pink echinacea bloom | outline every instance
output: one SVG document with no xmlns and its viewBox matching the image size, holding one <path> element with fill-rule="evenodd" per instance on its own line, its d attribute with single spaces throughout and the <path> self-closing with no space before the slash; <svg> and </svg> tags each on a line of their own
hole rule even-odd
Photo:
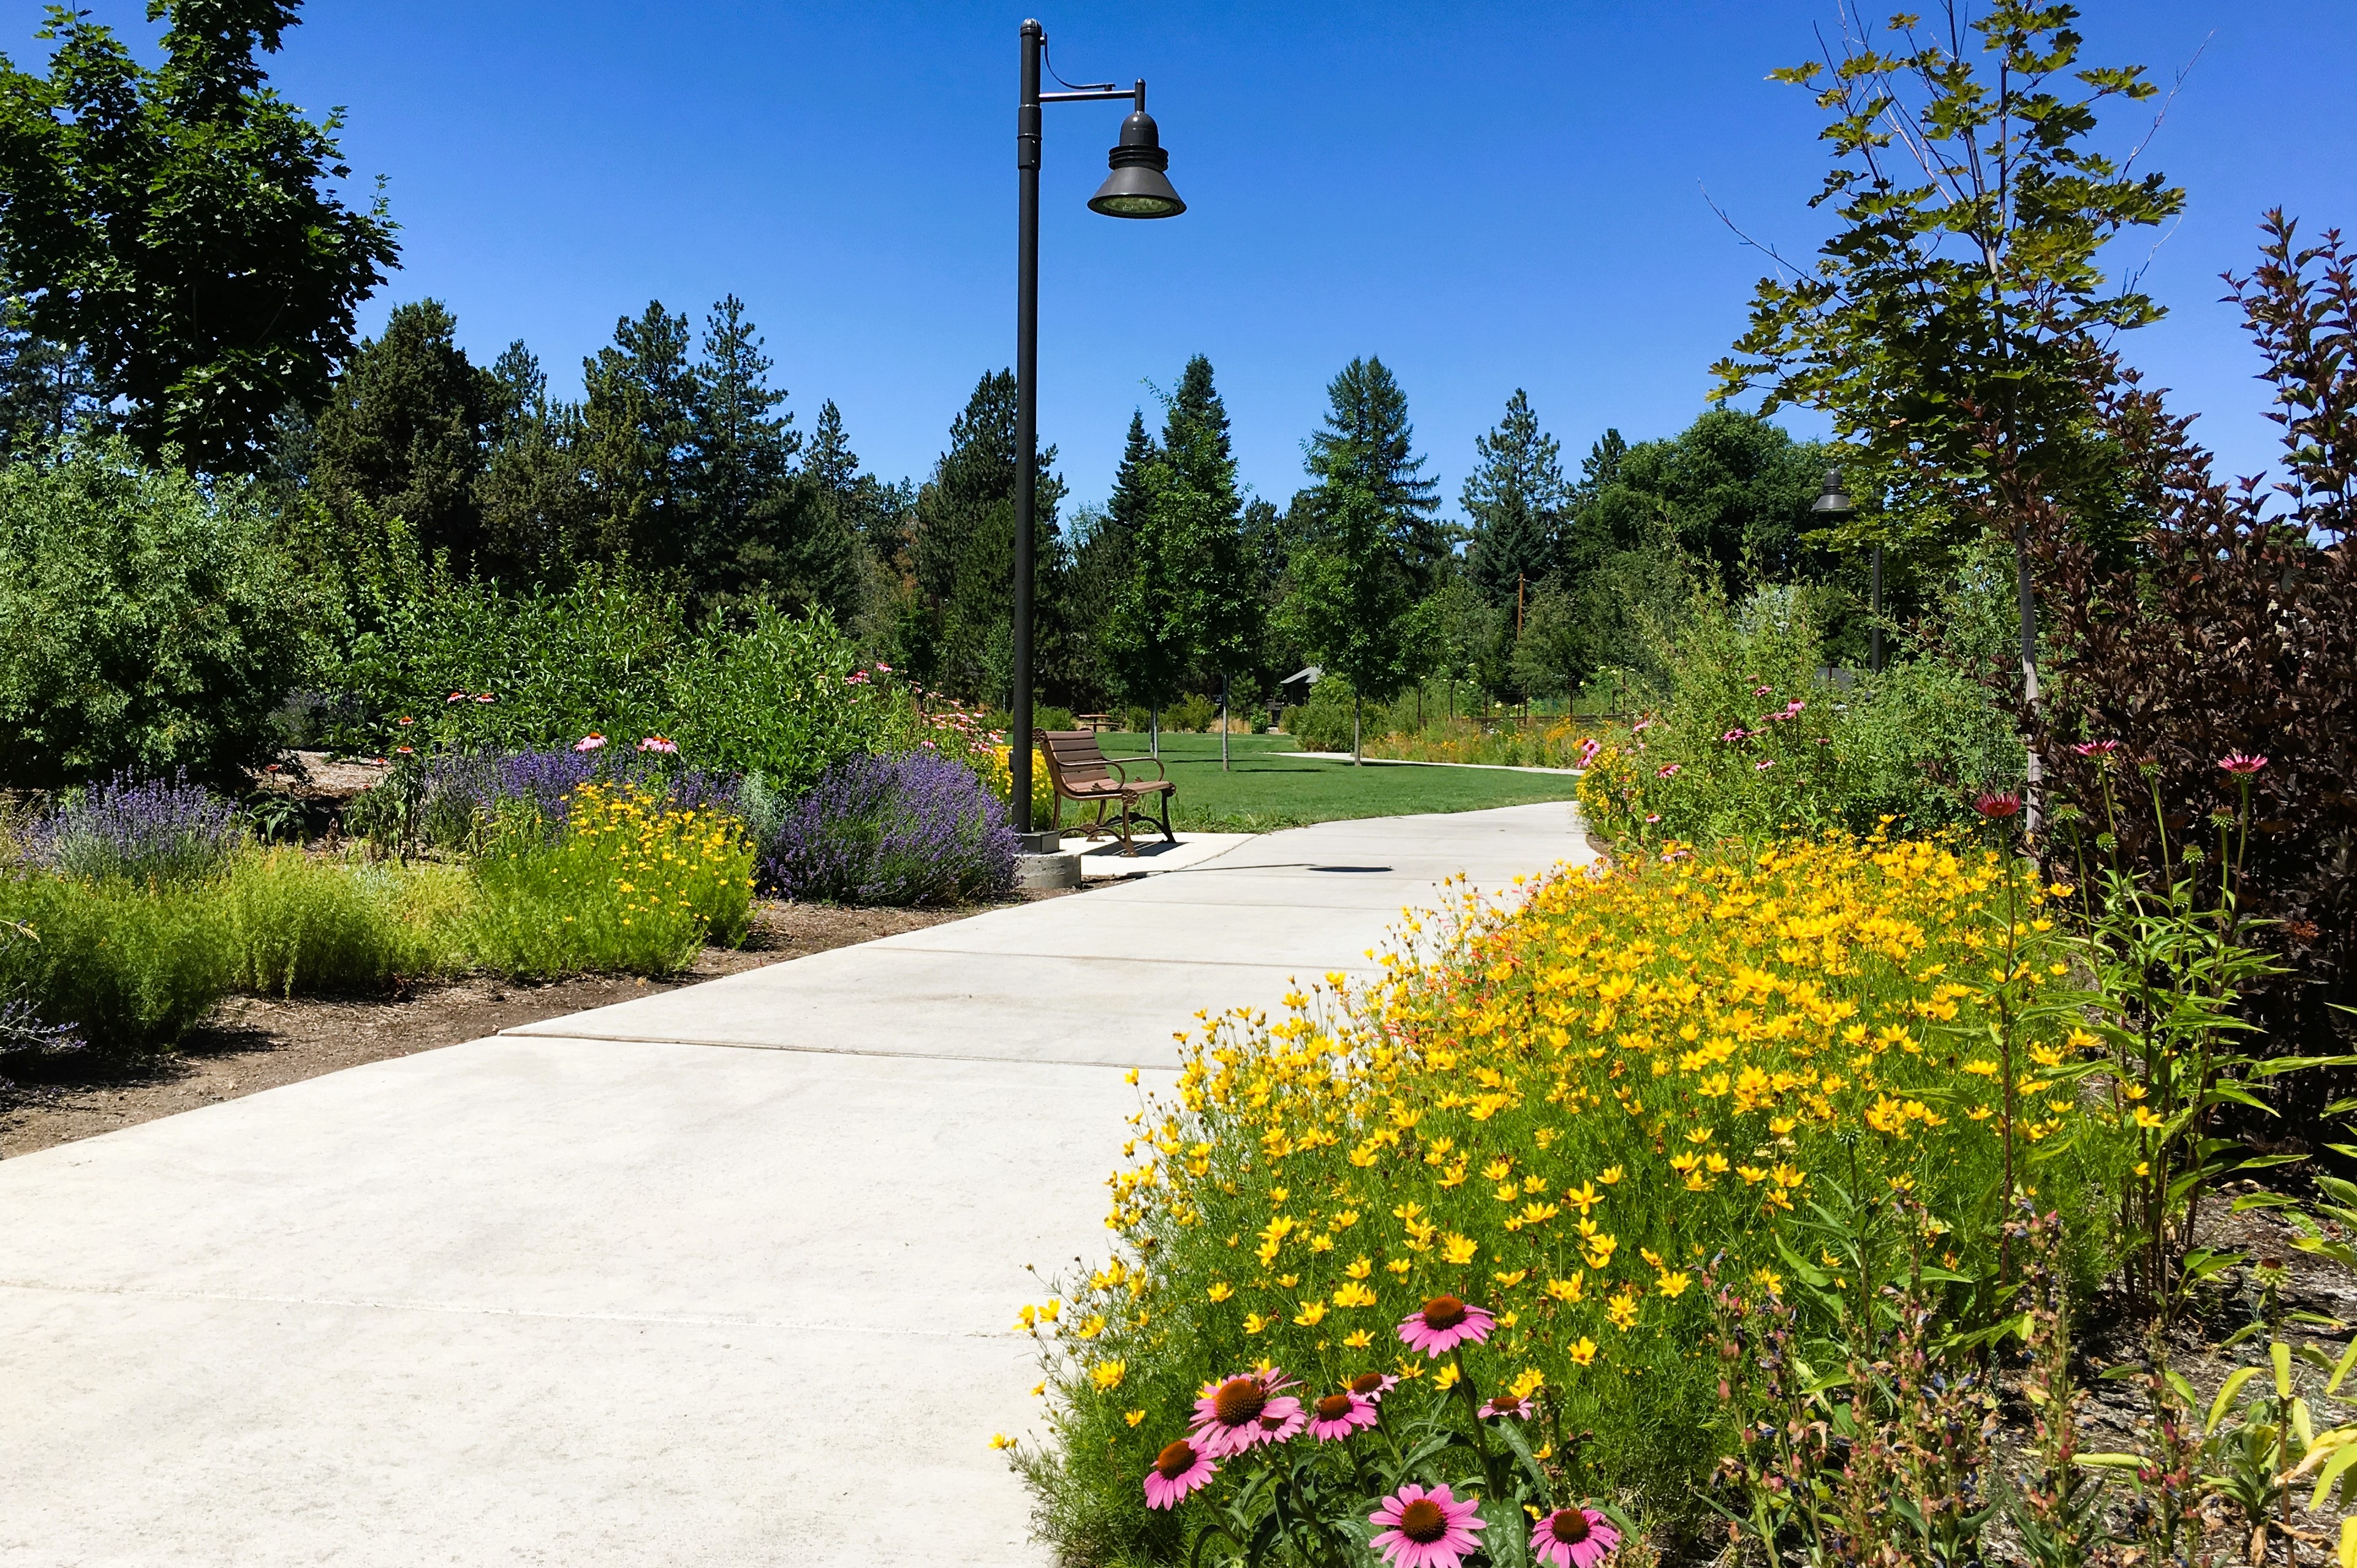
<svg viewBox="0 0 2357 1568">
<path fill-rule="evenodd" d="M 1775 758 L 1764 758 L 1755 762 L 1755 771 L 1764 771 L 1775 766 Z"/>
<path fill-rule="evenodd" d="M 475 695 L 473 699 L 477 703 L 487 704 L 495 703 L 497 699 L 492 693 L 486 692 Z"/>
<path fill-rule="evenodd" d="M 1427 1490 L 1414 1482 L 1403 1484 L 1395 1494 L 1383 1498 L 1369 1522 L 1383 1527 L 1368 1543 L 1394 1568 L 1459 1568 L 1465 1555 L 1476 1547 L 1475 1532 L 1488 1527 L 1479 1517 L 1477 1498 L 1457 1499 L 1446 1484 Z"/>
<path fill-rule="evenodd" d="M 1143 1479 L 1143 1488 L 1149 1509 L 1172 1509 L 1191 1491 L 1207 1484 L 1217 1470 L 1213 1461 L 1183 1438 L 1168 1444 L 1161 1451 Z"/>
<path fill-rule="evenodd" d="M 2236 752 L 2219 760 L 2218 767 L 2224 771 L 2245 777 L 2255 773 L 2267 765 L 2268 758 L 2263 756 L 2253 756 Z"/>
<path fill-rule="evenodd" d="M 1310 1435 L 1321 1442 L 1348 1438 L 1356 1429 L 1375 1425 L 1379 1419 L 1375 1405 L 1370 1401 L 1348 1391 L 1323 1397 L 1315 1402 L 1308 1426 Z"/>
<path fill-rule="evenodd" d="M 1370 1371 L 1351 1379 L 1346 1386 L 1349 1392 L 1371 1402 L 1379 1403 L 1383 1396 L 1397 1385 L 1400 1380 L 1396 1375 Z"/>
<path fill-rule="evenodd" d="M 1772 687 L 1763 684 L 1754 688 L 1752 694 L 1756 696 L 1764 696 L 1771 694 Z"/>
<path fill-rule="evenodd" d="M 1682 770 L 1682 766 L 1675 763 L 1664 764 L 1657 769 L 1657 777 L 1664 779 L 1674 777 Z"/>
<path fill-rule="evenodd" d="M 2021 799 L 2016 792 L 1984 792 L 1975 802 L 1975 810 L 1986 820 L 1998 821 L 2011 818 L 2018 814 L 2021 809 Z"/>
<path fill-rule="evenodd" d="M 1534 1413 L 1534 1401 L 1527 1397 L 1518 1399 L 1503 1393 L 1494 1395 L 1480 1407 L 1477 1413 L 1483 1418 L 1511 1418 L 1527 1420 Z"/>
<path fill-rule="evenodd" d="M 1264 1372 L 1243 1374 L 1214 1384 L 1204 1385 L 1195 1404 L 1195 1426 L 1188 1440 L 1209 1457 L 1222 1460 L 1294 1434 L 1282 1429 L 1302 1413 L 1298 1399 L 1279 1396 L 1280 1391 L 1296 1385 L 1274 1367 Z"/>
<path fill-rule="evenodd" d="M 462 691 L 453 691 L 445 700 L 447 704 L 463 702 L 468 700 L 468 694 Z"/>
<path fill-rule="evenodd" d="M 1465 1343 L 1483 1343 L 1495 1323 L 1491 1313 L 1445 1293 L 1433 1297 L 1398 1325 L 1397 1335 L 1410 1348 L 1423 1351 L 1429 1358 L 1437 1358 Z"/>
<path fill-rule="evenodd" d="M 2119 748 L 2121 743 L 2115 739 L 2079 743 L 2072 746 L 2072 750 L 2081 757 L 2106 757 Z"/>
<path fill-rule="evenodd" d="M 678 746 L 674 741 L 662 736 L 648 736 L 636 745 L 640 753 L 677 754 Z"/>
<path fill-rule="evenodd" d="M 606 737 L 600 733 L 593 732 L 583 736 L 574 744 L 572 748 L 577 753 L 588 753 L 604 747 L 608 743 Z"/>
<path fill-rule="evenodd" d="M 1538 1521 L 1532 1531 L 1533 1556 L 1555 1568 L 1590 1568 L 1620 1545 L 1620 1532 L 1601 1514 L 1592 1509 L 1574 1508 L 1559 1509 Z"/>
<path fill-rule="evenodd" d="M 1748 732 L 1741 728 L 1732 728 L 1722 736 L 1722 740 L 1729 743 L 1740 741 L 1748 737 Z"/>
</svg>

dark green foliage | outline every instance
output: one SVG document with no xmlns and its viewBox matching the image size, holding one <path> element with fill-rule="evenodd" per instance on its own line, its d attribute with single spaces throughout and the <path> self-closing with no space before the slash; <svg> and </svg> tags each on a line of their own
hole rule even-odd
<svg viewBox="0 0 2357 1568">
<path fill-rule="evenodd" d="M 1346 679 L 1356 694 L 1383 703 L 1412 684 L 1430 663 L 1433 638 L 1431 600 L 1418 601 L 1411 568 L 1403 560 L 1394 516 L 1376 495 L 1345 478 L 1325 487 L 1321 538 L 1296 553 L 1293 564 L 1294 587 L 1281 612 L 1291 634 L 1324 668 Z"/>
<path fill-rule="evenodd" d="M 444 550 L 463 565 L 478 556 L 482 532 L 477 493 L 491 427 L 519 390 L 471 364 L 455 340 L 456 320 L 439 302 L 429 299 L 394 308 L 381 338 L 362 341 L 317 418 L 307 478 L 334 515 L 349 520 L 355 500 L 405 521 L 427 553 Z"/>
<path fill-rule="evenodd" d="M 20 296 L 0 295 L 0 460 L 38 459 L 84 426 L 99 410 L 88 365 L 75 349 L 44 338 L 31 329 L 27 306 Z"/>
<path fill-rule="evenodd" d="M 931 663 L 917 666 L 928 682 L 961 697 L 1002 700 L 1010 687 L 1017 389 L 1011 371 L 986 372 L 951 428 L 950 445 L 917 497 L 913 559 L 915 598 L 931 646 L 920 650 Z M 1055 519 L 1064 488 L 1050 471 L 1056 450 L 1050 446 L 1038 455 L 1036 483 L 1034 679 L 1051 694 L 1063 692 L 1071 657 L 1065 546 Z"/>
<path fill-rule="evenodd" d="M 618 319 L 614 343 L 584 361 L 584 424 L 575 455 L 590 488 L 590 551 L 596 559 L 628 559 L 649 569 L 682 565 L 693 533 L 686 467 L 694 433 L 696 386 L 688 353 L 692 332 L 687 317 L 671 315 L 659 301 L 652 301 L 640 317 Z"/>
<path fill-rule="evenodd" d="M 1511 602 L 1520 583 L 1536 584 L 1556 569 L 1568 492 L 1560 467 L 1558 443 L 1541 430 L 1523 390 L 1517 388 L 1498 427 L 1476 438 L 1477 468 L 1462 488 L 1461 503 L 1473 523 L 1466 556 L 1466 573 L 1484 597 L 1492 605 Z"/>
<path fill-rule="evenodd" d="M 1329 496 L 1348 491 L 1372 498 L 1394 538 L 1393 553 L 1410 575 L 1419 596 L 1434 587 L 1451 546 L 1447 529 L 1437 519 L 1439 481 L 1422 474 L 1426 458 L 1413 452 L 1414 434 L 1404 392 L 1380 358 L 1354 359 L 1329 385 L 1329 410 L 1319 430 L 1310 436 L 1306 467 L 1320 484 L 1295 504 L 1313 532 L 1330 525 Z"/>
<path fill-rule="evenodd" d="M 521 340 L 511 342 L 490 369 L 499 389 L 489 449 L 475 491 L 480 528 L 474 560 L 477 570 L 514 584 L 563 574 L 565 557 L 589 558 L 591 496 L 583 483 L 578 456 L 585 429 L 580 407 L 549 399 L 545 373 Z"/>
<path fill-rule="evenodd" d="M 210 491 L 185 476 L 149 469 L 119 440 L 70 446 L 49 467 L 16 463 L 0 470 L 0 785 L 47 789 L 124 772 L 152 778 L 179 769 L 230 793 L 242 793 L 246 770 L 261 766 L 279 749 L 270 715 L 307 665 L 301 601 L 255 490 L 234 483 Z"/>
<path fill-rule="evenodd" d="M 280 410 L 324 404 L 334 368 L 349 350 L 355 306 L 373 290 L 398 253 L 382 198 L 365 213 L 349 209 L 328 188 L 350 176 L 336 146 L 337 117 L 313 124 L 267 87 L 256 55 L 274 52 L 297 13 L 293 0 L 162 0 L 148 14 L 168 19 L 159 67 L 145 68 L 109 27 L 55 5 L 38 37 L 57 40 L 46 77 L 22 72 L 0 56 L 0 240 L 13 285 L 28 297 L 32 332 L 81 351 L 103 398 L 124 400 L 123 427 L 151 460 L 170 446 L 201 473 L 249 473 L 261 467 Z"/>
</svg>

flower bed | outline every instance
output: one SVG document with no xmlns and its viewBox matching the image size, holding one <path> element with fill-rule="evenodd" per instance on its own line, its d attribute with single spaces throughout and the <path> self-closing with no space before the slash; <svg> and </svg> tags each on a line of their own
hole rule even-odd
<svg viewBox="0 0 2357 1568">
<path fill-rule="evenodd" d="M 2040 886 L 1961 843 L 1828 840 L 1704 859 L 1682 849 L 1616 875 L 1557 872 L 1516 908 L 1464 896 L 1445 920 L 1411 920 L 1382 981 L 1354 987 L 1337 975 L 1288 997 L 1283 1017 L 1229 1014 L 1189 1042 L 1176 1097 L 1140 1112 L 1134 1165 L 1112 1178 L 1117 1259 L 1030 1319 L 1052 1366 L 1060 1452 L 1028 1464 L 1057 1532 L 1092 1550 L 1176 1551 L 1188 1530 L 1146 1509 L 1137 1489 L 1207 1385 L 1275 1364 L 1322 1394 L 1371 1373 L 1532 1402 L 1532 1452 L 1555 1492 L 1532 1506 L 1620 1498 L 1674 1518 L 1730 1443 L 1713 1405 L 1717 1365 L 1700 1359 L 1718 1284 L 1771 1298 L 1803 1288 L 1864 1300 L 1887 1275 L 1893 1196 L 1941 1227 L 1927 1264 L 1939 1287 L 1970 1296 L 1992 1280 L 2008 1165 L 2070 1218 L 2093 1202 L 2093 1180 L 2116 1155 L 2113 1116 L 2064 1089 L 2094 1046 L 2029 1004 L 2056 972 Z M 1495 1319 L 1480 1368 L 1435 1367 L 1392 1326 L 1449 1300 L 1480 1304 Z M 2011 1019 L 2001 1053 L 1988 1027 L 2001 1006 Z M 1469 1481 L 1427 1466 L 1419 1483 Z"/>
</svg>

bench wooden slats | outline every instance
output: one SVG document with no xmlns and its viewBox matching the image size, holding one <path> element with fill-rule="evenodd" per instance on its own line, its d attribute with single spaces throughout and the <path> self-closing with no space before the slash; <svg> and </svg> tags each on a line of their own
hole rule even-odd
<svg viewBox="0 0 2357 1568">
<path fill-rule="evenodd" d="M 1160 800 L 1160 826 L 1168 842 L 1176 843 L 1169 819 L 1169 802 L 1176 789 L 1158 758 L 1133 759 L 1154 764 L 1157 778 L 1132 779 L 1124 762 L 1104 757 L 1093 731 L 1050 732 L 1037 729 L 1033 741 L 1046 762 L 1053 789 L 1050 831 L 1060 831 L 1061 803 L 1069 799 L 1078 805 L 1095 802 L 1095 815 L 1086 825 L 1091 841 L 1104 836 L 1108 811 L 1115 811 L 1114 828 L 1125 855 L 1134 855 L 1133 822 L 1140 804 L 1150 799 Z"/>
</svg>

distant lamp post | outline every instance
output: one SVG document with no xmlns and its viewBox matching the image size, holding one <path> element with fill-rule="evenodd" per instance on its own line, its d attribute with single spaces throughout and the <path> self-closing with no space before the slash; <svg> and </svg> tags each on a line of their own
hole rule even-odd
<svg viewBox="0 0 2357 1568">
<path fill-rule="evenodd" d="M 1054 848 L 1032 835 L 1032 636 L 1036 540 L 1039 178 L 1041 158 L 1041 107 L 1044 103 L 1131 100 L 1135 103 L 1108 157 L 1110 174 L 1088 204 L 1092 210 L 1115 218 L 1155 219 L 1177 216 L 1187 208 L 1167 177 L 1168 156 L 1159 145 L 1157 125 L 1146 111 L 1146 82 L 1140 78 L 1129 91 L 1106 83 L 1065 86 L 1071 91 L 1043 93 L 1040 83 L 1048 38 L 1037 19 L 1021 24 L 1017 155 L 1019 184 L 1017 374 L 1017 407 L 1012 657 L 1014 667 L 1010 740 L 1011 815 L 1026 853 Z"/>
<path fill-rule="evenodd" d="M 1883 666 L 1882 622 L 1883 547 L 1878 542 L 1872 546 L 1871 564 L 1869 671 L 1879 674 Z M 1827 469 L 1821 495 L 1813 502 L 1812 511 L 1836 523 L 1855 513 L 1855 504 L 1844 487 L 1840 470 L 1837 467 Z"/>
</svg>

